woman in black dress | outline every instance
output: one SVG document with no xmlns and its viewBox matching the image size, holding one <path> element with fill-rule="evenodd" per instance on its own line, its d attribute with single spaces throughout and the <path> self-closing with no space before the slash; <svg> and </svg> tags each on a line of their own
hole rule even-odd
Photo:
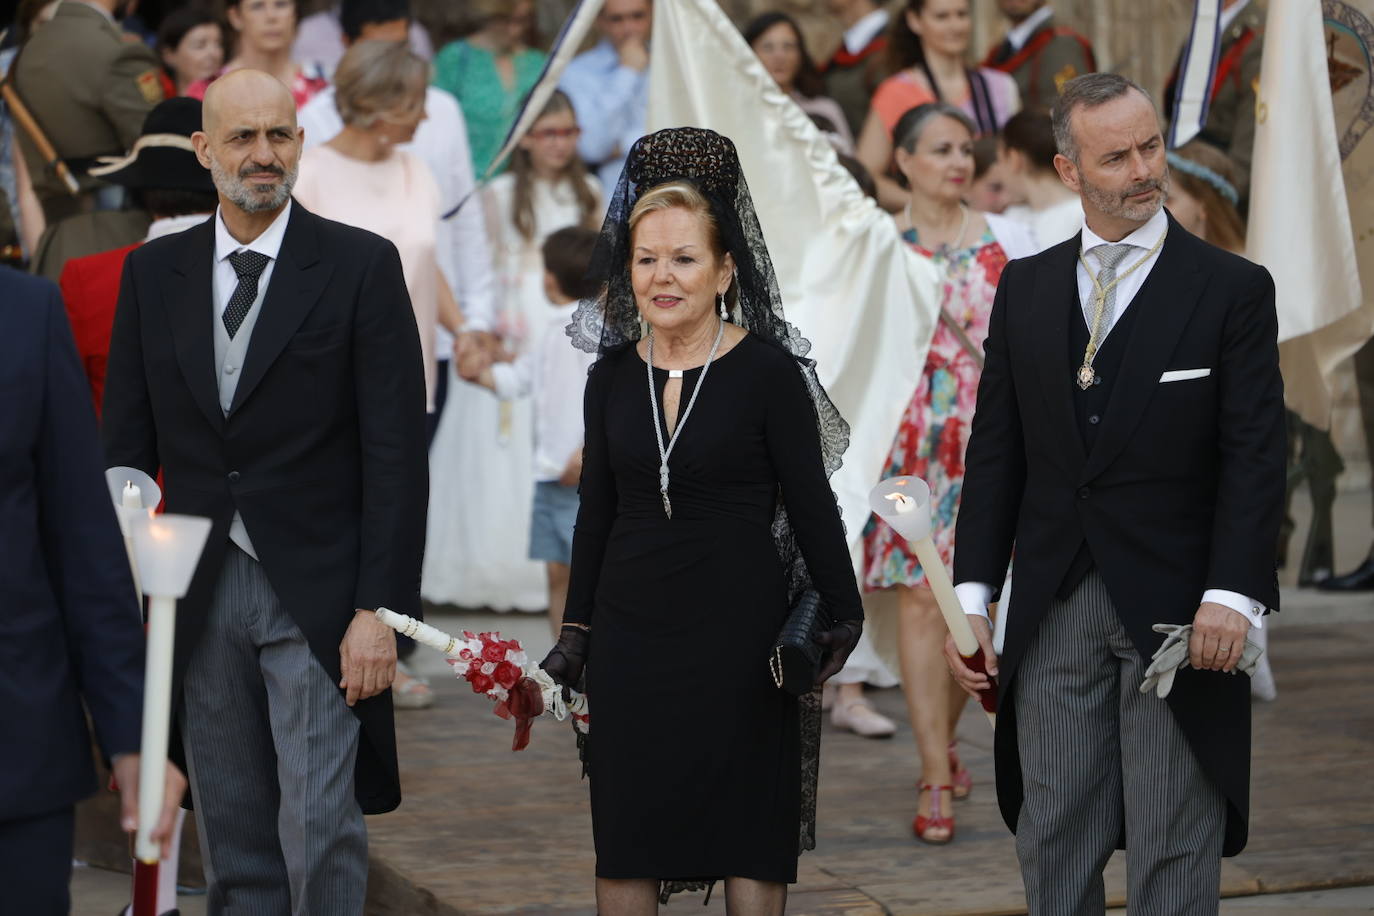
<svg viewBox="0 0 1374 916">
<path fill-rule="evenodd" d="M 584 466 L 564 630 L 543 666 L 562 683 L 576 682 L 585 663 L 594 724 L 588 751 L 600 914 L 653 914 L 660 894 L 724 879 L 731 914 L 782 914 L 800 849 L 814 845 L 815 761 L 818 715 L 813 696 L 799 700 L 779 689 L 770 676 L 768 658 L 792 602 L 806 586 L 816 588 L 836 623 L 818 639 L 827 649 L 819 680 L 839 669 L 860 635 L 862 610 L 837 504 L 827 480 L 847 442 L 847 428 L 817 382 L 804 342 L 784 320 L 772 270 L 732 143 L 711 131 L 683 127 L 643 137 L 632 150 L 609 211 L 592 271 L 607 280 L 603 297 L 582 304 L 569 331 L 575 343 L 601 353 L 586 385 Z"/>
</svg>

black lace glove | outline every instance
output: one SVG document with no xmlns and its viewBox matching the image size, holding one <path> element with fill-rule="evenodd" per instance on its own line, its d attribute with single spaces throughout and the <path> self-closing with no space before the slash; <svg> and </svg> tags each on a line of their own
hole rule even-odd
<svg viewBox="0 0 1374 916">
<path fill-rule="evenodd" d="M 814 638 L 815 642 L 825 648 L 820 669 L 815 683 L 819 686 L 842 669 L 859 640 L 862 633 L 862 622 L 857 620 L 847 620 L 838 622 L 830 629 L 817 634 Z"/>
<path fill-rule="evenodd" d="M 576 625 L 567 624 L 562 627 L 558 641 L 542 661 L 539 666 L 557 683 L 565 688 L 565 696 L 568 688 L 580 689 L 590 641 L 590 632 Z"/>
</svg>

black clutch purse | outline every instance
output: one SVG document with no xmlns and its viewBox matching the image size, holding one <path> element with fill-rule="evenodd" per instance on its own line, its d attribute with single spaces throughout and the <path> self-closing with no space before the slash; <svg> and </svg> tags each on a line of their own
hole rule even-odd
<svg viewBox="0 0 1374 916">
<path fill-rule="evenodd" d="M 801 696 L 814 688 L 824 649 L 813 640 L 816 635 L 831 628 L 832 622 L 816 589 L 807 589 L 792 607 L 776 640 L 769 658 L 769 668 L 774 681 L 779 688 L 795 696 Z"/>
</svg>

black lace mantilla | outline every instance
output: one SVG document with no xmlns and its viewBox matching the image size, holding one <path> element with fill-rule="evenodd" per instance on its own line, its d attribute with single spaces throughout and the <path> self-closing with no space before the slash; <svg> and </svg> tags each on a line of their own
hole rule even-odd
<svg viewBox="0 0 1374 916">
<path fill-rule="evenodd" d="M 729 138 L 699 127 L 669 128 L 643 137 L 634 144 L 611 199 L 588 274 L 601 282 L 600 295 L 580 301 L 566 332 L 576 347 L 602 356 L 640 340 L 640 317 L 630 280 L 629 217 L 641 194 L 664 183 L 691 182 L 708 199 L 725 247 L 736 263 L 731 320 L 762 340 L 792 355 L 811 396 L 826 476 L 838 469 L 849 442 L 849 427 L 827 395 L 816 374 L 814 361 L 806 357 L 812 346 L 785 317 L 779 287 L 734 144 Z M 798 852 L 814 849 L 821 718 L 819 691 L 798 699 L 801 732 L 802 799 Z M 790 605 L 811 586 L 811 579 L 784 507 L 779 498 L 771 531 L 786 573 Z M 709 888 L 712 878 L 666 878 L 662 885 L 663 899 L 677 891 Z"/>
</svg>

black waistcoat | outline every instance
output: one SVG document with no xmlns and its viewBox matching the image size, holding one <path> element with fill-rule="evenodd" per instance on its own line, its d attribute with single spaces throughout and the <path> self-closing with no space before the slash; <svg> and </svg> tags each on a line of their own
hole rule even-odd
<svg viewBox="0 0 1374 916">
<path fill-rule="evenodd" d="M 1069 351 L 1071 364 L 1064 369 L 1075 381 L 1072 387 L 1075 417 L 1085 453 L 1090 455 L 1096 443 L 1099 429 L 1110 404 L 1113 387 L 1126 353 L 1134 325 L 1144 303 L 1134 304 L 1127 308 L 1110 331 L 1093 361 L 1096 377 L 1095 383 L 1086 390 L 1079 387 L 1077 377 L 1089 339 L 1089 330 L 1076 295 L 1068 305 L 1072 312 L 1068 324 L 1070 331 Z M 1086 539 L 1080 546 L 1057 592 L 1058 598 L 1067 599 L 1094 564 Z"/>
</svg>

